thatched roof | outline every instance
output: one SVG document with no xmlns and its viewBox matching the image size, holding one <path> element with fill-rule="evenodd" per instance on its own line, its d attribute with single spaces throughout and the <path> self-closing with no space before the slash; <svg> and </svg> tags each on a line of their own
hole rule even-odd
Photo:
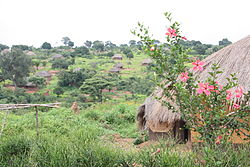
<svg viewBox="0 0 250 167">
<path fill-rule="evenodd" d="M 114 59 L 122 60 L 122 55 L 120 54 L 116 54 L 111 58 Z"/>
<path fill-rule="evenodd" d="M 1 51 L 1 54 L 5 54 L 11 52 L 10 49 L 5 49 Z"/>
<path fill-rule="evenodd" d="M 195 73 L 197 80 L 204 81 L 209 77 L 208 72 L 212 71 L 211 68 L 214 63 L 218 63 L 223 73 L 219 74 L 217 80 L 220 84 L 224 85 L 228 82 L 226 78 L 229 78 L 231 73 L 236 73 L 238 80 L 239 85 L 243 87 L 244 92 L 250 91 L 250 36 L 247 37 L 222 49 L 203 60 L 205 62 L 204 71 L 200 72 L 200 71 Z M 153 131 L 161 132 L 168 131 L 172 124 L 177 120 L 181 119 L 181 114 L 172 112 L 158 100 L 154 97 L 162 97 L 162 88 L 157 88 L 155 92 L 149 97 L 145 101 L 143 105 L 139 107 L 139 111 L 137 115 L 137 118 L 139 126 L 142 129 L 150 128 Z M 163 96 L 162 100 L 170 102 L 168 98 L 164 97 Z M 175 103 L 171 103 L 176 107 L 178 107 L 173 104 Z"/>
<path fill-rule="evenodd" d="M 122 70 L 119 68 L 114 67 L 110 69 L 109 72 L 114 73 L 118 73 Z"/>
<path fill-rule="evenodd" d="M 224 72 L 220 74 L 219 73 L 217 81 L 221 84 L 224 85 L 228 82 L 226 78 L 230 78 L 230 74 L 235 73 L 238 80 L 239 86 L 243 87 L 244 92 L 247 92 L 250 88 L 250 35 L 246 37 L 214 53 L 203 60 L 205 63 L 204 69 L 201 73 L 200 71 L 195 73 L 195 74 L 198 78 L 198 80 L 202 81 L 206 80 L 209 76 L 208 72 L 212 71 L 211 68 L 213 63 L 218 63 L 220 67 L 220 70 Z"/>
<path fill-rule="evenodd" d="M 51 57 L 54 59 L 60 59 L 64 58 L 64 56 L 60 54 L 55 54 Z"/>
<path fill-rule="evenodd" d="M 30 56 L 35 56 L 36 54 L 34 52 L 30 51 L 25 51 L 26 54 Z"/>
<path fill-rule="evenodd" d="M 36 73 L 36 76 L 43 77 L 51 77 L 52 75 L 47 71 L 40 71 Z"/>
<path fill-rule="evenodd" d="M 119 68 L 123 68 L 123 64 L 122 63 L 118 63 L 116 64 L 112 67 Z"/>
<path fill-rule="evenodd" d="M 142 62 L 142 65 L 148 65 L 152 63 L 152 61 L 149 57 L 148 59 L 144 59 Z"/>
</svg>

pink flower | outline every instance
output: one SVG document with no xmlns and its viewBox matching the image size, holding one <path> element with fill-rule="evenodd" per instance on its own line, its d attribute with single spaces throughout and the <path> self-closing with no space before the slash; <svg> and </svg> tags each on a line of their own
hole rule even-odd
<svg viewBox="0 0 250 167">
<path fill-rule="evenodd" d="M 235 90 L 236 96 L 238 98 L 240 98 L 241 97 L 243 93 L 243 89 L 241 87 Z"/>
<path fill-rule="evenodd" d="M 199 60 L 197 60 L 197 61 L 192 63 L 193 66 L 194 64 L 194 67 L 192 69 L 196 71 L 203 71 L 203 66 L 205 63 Z"/>
<path fill-rule="evenodd" d="M 226 99 L 229 100 L 231 99 L 233 95 L 232 96 L 232 91 L 228 90 L 227 89 L 226 94 L 227 92 Z"/>
<path fill-rule="evenodd" d="M 184 37 L 180 37 L 184 40 L 187 40 L 187 38 L 183 36 Z"/>
<path fill-rule="evenodd" d="M 176 32 L 177 31 L 171 28 L 168 28 L 168 32 L 165 34 L 168 35 L 171 39 L 173 36 L 177 36 Z"/>
<path fill-rule="evenodd" d="M 188 77 L 188 72 L 184 72 L 186 73 L 181 73 L 181 74 L 180 78 L 182 82 L 186 82 L 188 80 L 189 76 Z"/>
<path fill-rule="evenodd" d="M 220 140 L 222 139 L 222 136 L 218 136 L 217 139 Z"/>
<path fill-rule="evenodd" d="M 212 92 L 209 92 L 214 90 L 214 86 L 210 85 L 208 84 L 210 83 L 198 83 L 199 87 L 197 90 L 197 93 L 200 94 L 205 93 L 206 95 L 210 95 L 211 93 Z"/>
<path fill-rule="evenodd" d="M 234 108 L 239 109 L 240 107 L 240 105 L 236 103 L 234 103 L 233 106 Z"/>
<path fill-rule="evenodd" d="M 150 51 L 154 51 L 155 49 L 155 47 L 151 47 L 150 50 Z"/>
</svg>

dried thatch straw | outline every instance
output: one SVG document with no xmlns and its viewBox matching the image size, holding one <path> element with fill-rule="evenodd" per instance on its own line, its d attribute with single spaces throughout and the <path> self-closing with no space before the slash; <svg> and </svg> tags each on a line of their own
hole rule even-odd
<svg viewBox="0 0 250 167">
<path fill-rule="evenodd" d="M 195 75 L 199 81 L 205 81 L 209 76 L 208 72 L 212 71 L 211 67 L 214 63 L 218 63 L 222 72 L 218 77 L 217 81 L 222 85 L 226 85 L 227 81 L 226 78 L 230 78 L 230 73 L 236 73 L 236 77 L 238 78 L 238 84 L 242 87 L 244 92 L 250 91 L 250 36 L 247 37 L 235 43 L 228 46 L 209 56 L 204 60 L 205 64 L 204 71 L 200 72 L 196 72 Z M 155 97 L 162 97 L 164 91 L 160 88 L 157 88 L 155 92 L 149 97 L 145 101 L 143 105 L 139 107 L 139 111 L 137 115 L 138 124 L 140 129 L 151 128 L 149 129 L 155 128 L 155 131 L 162 131 L 161 126 L 163 124 L 165 124 L 165 131 L 170 128 L 173 123 L 181 118 L 181 113 L 174 113 L 170 111 L 167 107 L 162 104 L 162 100 L 170 102 L 169 99 L 164 97 L 161 101 L 156 100 Z M 174 105 L 173 101 L 172 103 L 173 106 L 178 107 Z"/>
</svg>

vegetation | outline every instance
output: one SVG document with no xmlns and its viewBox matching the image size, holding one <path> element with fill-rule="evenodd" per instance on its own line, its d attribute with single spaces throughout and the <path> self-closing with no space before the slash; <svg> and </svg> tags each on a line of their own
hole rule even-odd
<svg viewBox="0 0 250 167">
<path fill-rule="evenodd" d="M 0 44 L 0 72 L 0 104 L 39 103 L 61 102 L 60 108 L 49 109 L 44 107 L 38 107 L 38 126 L 39 136 L 37 136 L 35 108 L 12 110 L 0 110 L 0 167 L 29 166 L 42 167 L 46 166 L 63 167 L 73 166 L 80 167 L 113 167 L 117 166 L 132 167 L 148 167 L 185 166 L 189 167 L 198 166 L 249 166 L 249 143 L 237 148 L 228 143 L 212 144 L 194 144 L 192 149 L 185 145 L 176 145 L 176 141 L 171 139 L 158 142 L 150 142 L 146 131 L 141 132 L 137 129 L 135 116 L 139 105 L 152 93 L 156 86 L 161 86 L 160 82 L 162 78 L 173 81 L 190 66 L 190 62 L 183 61 L 184 58 L 190 60 L 194 58 L 202 59 L 231 43 L 227 39 L 223 39 L 218 45 L 203 44 L 199 41 L 191 40 L 186 40 L 181 36 L 178 28 L 179 24 L 175 23 L 170 27 L 176 30 L 177 38 L 167 37 L 167 42 L 163 42 L 149 38 L 147 32 L 138 37 L 143 37 L 141 41 L 131 40 L 126 44 L 117 45 L 109 41 L 83 41 L 84 46 L 75 46 L 74 42 L 67 36 L 62 38 L 63 46 L 53 47 L 49 42 L 44 42 L 41 47 L 37 48 L 24 45 L 13 45 L 10 51 L 2 51 L 10 48 L 6 45 Z M 206 97 L 204 93 L 199 95 L 191 100 L 186 100 L 187 94 L 184 84 L 194 84 L 191 79 L 191 73 L 186 83 L 179 84 L 175 83 L 178 91 L 183 93 L 179 95 L 181 103 L 185 100 L 189 103 L 183 103 L 187 110 L 192 110 L 199 99 L 207 101 L 215 101 L 216 105 L 222 105 L 222 101 L 212 99 L 219 96 Z M 197 132 L 208 131 L 212 136 L 220 135 L 219 130 L 211 129 L 215 124 L 217 128 L 225 123 L 217 117 L 211 117 L 216 115 L 215 111 L 220 113 L 219 109 L 204 116 L 211 118 L 205 127 Z M 119 73 L 112 73 L 108 71 L 117 65 L 118 62 L 124 64 Z M 149 58 L 153 59 L 152 65 L 142 66 L 142 61 Z M 233 122 L 228 125 L 233 131 L 237 130 L 239 123 Z M 116 53 L 123 56 L 123 60 L 111 60 Z M 46 75 L 37 77 L 36 73 L 44 70 Z M 64 55 L 61 59 L 52 58 L 56 54 Z M 79 113 L 77 115 L 72 104 L 76 104 Z M 30 55 L 24 54 L 30 51 L 36 54 Z M 143 25 L 139 24 L 140 28 L 147 31 Z M 219 86 L 214 81 L 213 86 Z M 225 91 L 220 96 L 226 96 Z M 224 118 L 225 122 L 228 122 L 228 118 Z M 214 75 L 219 72 L 215 70 Z"/>
</svg>

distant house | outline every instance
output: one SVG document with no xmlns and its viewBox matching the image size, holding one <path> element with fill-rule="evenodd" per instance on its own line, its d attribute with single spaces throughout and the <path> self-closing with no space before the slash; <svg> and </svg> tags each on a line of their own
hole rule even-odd
<svg viewBox="0 0 250 167">
<path fill-rule="evenodd" d="M 36 54 L 34 52 L 30 51 L 26 51 L 25 54 L 29 56 L 35 56 Z"/>
<path fill-rule="evenodd" d="M 54 54 L 52 57 L 52 59 L 63 59 L 65 57 L 63 55 L 59 54 Z"/>
<path fill-rule="evenodd" d="M 5 49 L 1 51 L 1 54 L 5 54 L 11 52 L 9 49 Z"/>
<path fill-rule="evenodd" d="M 51 80 L 52 74 L 47 71 L 40 71 L 36 73 L 36 76 L 41 77 L 43 77 L 47 79 L 47 80 Z"/>
<path fill-rule="evenodd" d="M 114 67 L 110 69 L 109 72 L 112 73 L 120 73 L 121 69 L 119 68 Z"/>
<path fill-rule="evenodd" d="M 152 64 L 152 60 L 150 59 L 145 59 L 143 60 L 141 65 L 143 66 L 147 66 L 151 64 Z"/>
<path fill-rule="evenodd" d="M 121 54 L 116 54 L 111 58 L 114 60 L 122 60 L 123 59 Z"/>
<path fill-rule="evenodd" d="M 121 68 L 123 68 L 123 64 L 122 63 L 118 63 L 116 64 L 112 67 L 117 68 L 123 69 Z"/>
</svg>

